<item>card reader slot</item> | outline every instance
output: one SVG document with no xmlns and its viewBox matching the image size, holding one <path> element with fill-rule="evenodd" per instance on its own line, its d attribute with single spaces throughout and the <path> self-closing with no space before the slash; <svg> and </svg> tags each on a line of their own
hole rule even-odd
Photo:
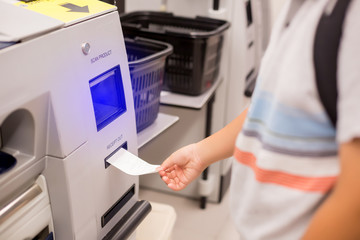
<svg viewBox="0 0 360 240">
<path fill-rule="evenodd" d="M 108 209 L 106 213 L 102 216 L 101 221 L 101 226 L 104 227 L 120 210 L 135 194 L 135 183 L 110 209 Z"/>
</svg>

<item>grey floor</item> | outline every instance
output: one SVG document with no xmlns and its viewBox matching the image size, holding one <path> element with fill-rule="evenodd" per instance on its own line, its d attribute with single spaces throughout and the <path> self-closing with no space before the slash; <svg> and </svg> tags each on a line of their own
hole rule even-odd
<svg viewBox="0 0 360 240">
<path fill-rule="evenodd" d="M 176 221 L 173 230 L 171 240 L 215 240 L 240 240 L 232 222 L 230 215 L 228 202 L 229 197 L 229 193 L 226 194 L 221 203 L 207 203 L 206 209 L 200 209 L 198 201 L 179 196 L 146 189 L 140 188 L 139 195 L 139 199 L 144 199 L 149 201 L 173 206 L 176 212 Z"/>
</svg>

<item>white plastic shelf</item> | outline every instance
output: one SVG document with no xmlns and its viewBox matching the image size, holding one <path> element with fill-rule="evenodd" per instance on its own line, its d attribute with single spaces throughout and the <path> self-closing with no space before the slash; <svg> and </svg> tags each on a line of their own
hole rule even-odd
<svg viewBox="0 0 360 240">
<path fill-rule="evenodd" d="M 179 118 L 180 117 L 162 113 L 158 113 L 158 115 L 156 119 L 153 124 L 152 124 L 137 134 L 138 145 L 138 149 L 140 148 L 157 136 L 171 126 L 176 123 L 179 119 Z"/>
<path fill-rule="evenodd" d="M 196 109 L 200 109 L 206 104 L 209 99 L 213 94 L 219 85 L 222 80 L 222 78 L 218 78 L 215 82 L 211 88 L 202 94 L 197 96 L 192 96 L 175 93 L 174 93 L 167 91 L 162 91 L 160 97 L 160 103 L 162 104 L 171 105 L 175 106 L 192 108 Z"/>
</svg>

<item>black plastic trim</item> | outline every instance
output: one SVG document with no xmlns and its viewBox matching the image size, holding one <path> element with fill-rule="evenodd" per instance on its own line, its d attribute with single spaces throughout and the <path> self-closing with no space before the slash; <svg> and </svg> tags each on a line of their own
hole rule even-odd
<svg viewBox="0 0 360 240">
<path fill-rule="evenodd" d="M 151 210 L 151 205 L 148 201 L 143 200 L 136 202 L 134 205 L 124 216 L 110 231 L 103 239 L 104 240 L 123 240 L 128 238 L 134 231 L 137 227 L 150 212 Z"/>
<path fill-rule="evenodd" d="M 251 97 L 255 88 L 255 87 L 257 76 L 255 73 L 255 69 L 251 69 L 247 75 L 246 78 L 245 88 L 244 95 L 247 97 Z"/>
<path fill-rule="evenodd" d="M 135 194 L 135 184 L 133 184 L 131 188 L 115 203 L 114 203 L 112 207 L 107 210 L 105 214 L 101 217 L 101 226 L 104 227 L 119 211 Z"/>
<path fill-rule="evenodd" d="M 231 177 L 232 167 L 230 167 L 226 174 L 221 176 L 220 181 L 220 186 L 219 197 L 218 202 L 220 203 L 225 195 L 230 185 L 231 179 Z"/>
</svg>

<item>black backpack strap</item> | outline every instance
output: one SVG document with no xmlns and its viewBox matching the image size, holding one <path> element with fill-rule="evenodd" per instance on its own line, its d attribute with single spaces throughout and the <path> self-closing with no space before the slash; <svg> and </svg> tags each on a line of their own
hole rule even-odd
<svg viewBox="0 0 360 240">
<path fill-rule="evenodd" d="M 330 14 L 324 13 L 319 22 L 315 36 L 314 49 L 314 60 L 316 80 L 319 95 L 323 105 L 334 126 L 336 126 L 337 116 L 337 76 L 338 54 L 342 33 L 343 24 L 348 7 L 351 0 L 337 0 L 335 5 Z"/>
</svg>

